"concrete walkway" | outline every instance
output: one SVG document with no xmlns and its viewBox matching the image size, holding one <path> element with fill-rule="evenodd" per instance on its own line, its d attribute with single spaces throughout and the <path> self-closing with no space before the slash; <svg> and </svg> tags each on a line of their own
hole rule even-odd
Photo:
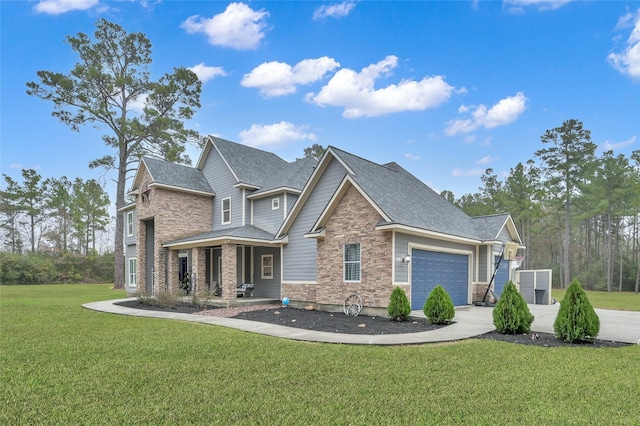
<svg viewBox="0 0 640 426">
<path fill-rule="evenodd" d="M 454 341 L 471 338 L 494 330 L 492 315 L 492 308 L 472 306 L 456 308 L 455 323 L 446 327 L 426 332 L 389 335 L 356 335 L 314 331 L 246 320 L 198 315 L 134 309 L 114 304 L 132 298 L 88 303 L 82 306 L 88 309 L 103 312 L 140 317 L 171 319 L 217 325 L 265 335 L 296 340 L 330 343 L 382 345 L 402 345 Z M 601 331 L 598 339 L 631 343 L 637 343 L 640 339 L 640 312 L 633 312 L 602 310 L 596 310 L 601 319 Z M 528 305 L 535 318 L 532 331 L 553 333 L 553 324 L 559 305 Z M 413 311 L 412 316 L 425 318 L 422 311 Z"/>
</svg>

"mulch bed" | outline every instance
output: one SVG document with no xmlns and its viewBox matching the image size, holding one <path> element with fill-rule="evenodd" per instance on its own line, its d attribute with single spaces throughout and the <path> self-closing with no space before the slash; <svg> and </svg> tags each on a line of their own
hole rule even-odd
<svg viewBox="0 0 640 426">
<path fill-rule="evenodd" d="M 435 330 L 446 326 L 429 324 L 425 318 L 411 318 L 407 321 L 393 321 L 385 317 L 361 316 L 348 316 L 341 312 L 332 312 L 300 309 L 287 307 L 274 309 L 264 309 L 241 313 L 232 318 L 264 322 L 292 327 L 325 332 L 366 335 L 379 335 L 413 333 Z"/>
<path fill-rule="evenodd" d="M 348 316 L 341 312 L 332 313 L 323 311 L 301 309 L 286 307 L 242 309 L 246 311 L 235 314 L 232 308 L 228 309 L 231 315 L 224 315 L 225 308 L 217 308 L 203 313 L 200 308 L 186 304 L 168 308 L 145 305 L 135 300 L 117 303 L 117 305 L 138 309 L 192 314 L 196 313 L 209 314 L 213 311 L 220 311 L 220 316 L 227 316 L 234 318 L 280 325 L 303 329 L 336 333 L 367 335 L 377 335 L 414 333 L 438 329 L 447 326 L 430 324 L 423 318 L 411 318 L 403 322 L 393 321 L 385 317 L 376 317 L 361 315 L 356 317 Z M 545 347 L 615 348 L 629 346 L 625 343 L 597 340 L 593 342 L 587 342 L 569 343 L 557 338 L 553 334 L 537 332 L 525 334 L 503 334 L 493 331 L 474 338 Z"/>
</svg>

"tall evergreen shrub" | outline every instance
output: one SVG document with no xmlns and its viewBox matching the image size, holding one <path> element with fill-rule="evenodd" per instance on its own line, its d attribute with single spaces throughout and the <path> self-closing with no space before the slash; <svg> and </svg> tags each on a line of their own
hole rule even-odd
<svg viewBox="0 0 640 426">
<path fill-rule="evenodd" d="M 423 307 L 423 312 L 431 324 L 447 324 L 452 320 L 455 315 L 454 305 L 450 296 L 447 292 L 441 285 L 437 285 L 431 292 Z"/>
<path fill-rule="evenodd" d="M 499 333 L 506 334 L 520 334 L 529 333 L 534 317 L 530 312 L 526 302 L 512 281 L 509 281 L 504 288 L 503 292 L 493 310 L 493 323 Z"/>
<path fill-rule="evenodd" d="M 580 283 L 577 279 L 574 279 L 567 289 L 554 323 L 554 329 L 556 336 L 568 342 L 585 341 L 594 341 L 599 332 L 600 326 L 599 318 L 589 301 L 587 296 Z"/>
<path fill-rule="evenodd" d="M 411 307 L 407 297 L 404 291 L 400 286 L 396 286 L 393 291 L 390 297 L 390 301 L 387 309 L 389 317 L 393 320 L 398 321 L 405 321 L 409 315 L 411 311 Z"/>
</svg>

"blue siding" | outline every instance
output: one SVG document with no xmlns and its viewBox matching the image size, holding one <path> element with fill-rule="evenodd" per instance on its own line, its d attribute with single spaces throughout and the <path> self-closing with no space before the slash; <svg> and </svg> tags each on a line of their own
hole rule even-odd
<svg viewBox="0 0 640 426">
<path fill-rule="evenodd" d="M 427 298 L 435 286 L 441 284 L 450 296 L 455 306 L 468 305 L 468 297 L 469 279 L 468 275 L 469 265 L 469 255 L 446 253 L 414 249 L 412 253 L 411 272 L 411 310 L 417 310 L 422 309 Z"/>
<path fill-rule="evenodd" d="M 304 234 L 309 232 L 335 192 L 346 173 L 344 167 L 334 158 L 329 164 L 317 183 L 289 230 L 289 243 L 284 246 L 284 281 L 317 281 L 317 248 L 315 239 L 304 238 Z"/>
<path fill-rule="evenodd" d="M 284 193 L 253 200 L 253 225 L 272 233 L 275 234 L 282 224 L 285 212 L 284 205 Z M 280 203 L 279 209 L 275 210 L 272 209 L 272 201 L 274 198 L 278 198 Z"/>
<path fill-rule="evenodd" d="M 237 182 L 231 171 L 223 160 L 216 149 L 212 148 L 209 153 L 202 169 L 206 178 L 216 195 L 213 199 L 213 230 L 242 226 L 242 208 L 243 198 L 242 190 L 233 187 Z M 222 225 L 222 200 L 231 196 L 231 224 Z M 250 214 L 249 207 L 244 212 Z"/>
<path fill-rule="evenodd" d="M 280 251 L 279 246 L 278 248 L 260 247 L 255 247 L 254 252 L 254 284 L 255 282 L 254 296 L 259 297 L 280 299 L 281 270 Z M 273 279 L 262 279 L 261 268 L 261 260 L 263 255 L 273 255 Z"/>
<path fill-rule="evenodd" d="M 490 246 L 484 245 L 479 247 L 478 264 L 478 282 L 488 282 L 491 276 L 490 276 L 487 264 L 487 259 L 489 247 Z"/>
</svg>

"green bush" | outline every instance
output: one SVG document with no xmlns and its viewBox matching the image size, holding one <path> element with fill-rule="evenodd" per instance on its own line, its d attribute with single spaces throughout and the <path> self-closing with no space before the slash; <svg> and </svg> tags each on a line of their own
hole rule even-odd
<svg viewBox="0 0 640 426">
<path fill-rule="evenodd" d="M 404 291 L 400 286 L 396 286 L 393 291 L 390 297 L 390 301 L 387 309 L 389 317 L 393 320 L 398 321 L 405 321 L 409 315 L 411 311 L 411 307 L 407 297 Z"/>
<path fill-rule="evenodd" d="M 554 329 L 556 336 L 568 342 L 585 341 L 594 341 L 599 332 L 600 326 L 599 318 L 589 301 L 587 296 L 580 283 L 576 278 L 575 278 L 567 289 L 554 323 Z"/>
<path fill-rule="evenodd" d="M 506 334 L 518 334 L 529 333 L 534 317 L 530 312 L 526 302 L 512 281 L 509 281 L 504 288 L 503 292 L 493 310 L 493 323 L 499 333 Z"/>
<path fill-rule="evenodd" d="M 455 315 L 454 305 L 451 298 L 444 288 L 440 285 L 437 285 L 431 292 L 423 307 L 423 312 L 431 324 L 449 324 Z"/>
</svg>

